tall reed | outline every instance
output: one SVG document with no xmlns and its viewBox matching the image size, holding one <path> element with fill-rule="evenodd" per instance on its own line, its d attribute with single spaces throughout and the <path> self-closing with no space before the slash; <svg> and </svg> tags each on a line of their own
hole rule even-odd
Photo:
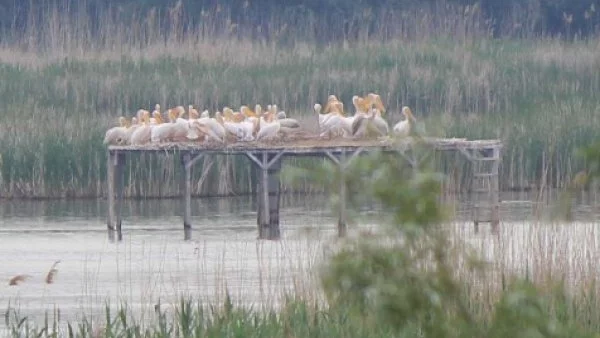
<svg viewBox="0 0 600 338">
<path fill-rule="evenodd" d="M 568 43 L 552 39 L 492 40 L 479 12 L 458 7 L 433 7 L 418 12 L 390 12 L 373 33 L 366 34 L 364 39 L 340 37 L 340 43 L 323 45 L 312 35 L 319 23 L 301 15 L 272 18 L 267 40 L 243 35 L 226 11 L 199 14 L 201 25 L 184 27 L 181 8 L 173 8 L 168 19 L 139 15 L 125 22 L 113 12 L 101 12 L 99 26 L 92 28 L 86 15 L 67 15 L 52 7 L 42 8 L 46 14 L 27 27 L 27 35 L 4 31 L 0 53 L 0 115 L 1 197 L 38 197 L 103 196 L 106 155 L 101 143 L 103 132 L 121 115 L 132 116 L 138 108 L 192 104 L 212 111 L 228 106 L 276 103 L 293 116 L 311 116 L 311 106 L 335 92 L 350 107 L 351 95 L 378 91 L 389 108 L 388 121 L 393 124 L 400 119 L 399 108 L 409 104 L 432 136 L 479 138 L 501 138 L 504 142 L 502 181 L 503 188 L 529 188 L 535 186 L 563 186 L 584 164 L 574 156 L 574 149 L 597 138 L 595 131 L 599 119 L 600 43 L 596 39 Z M 127 165 L 126 195 L 141 197 L 178 195 L 178 159 L 143 156 L 131 158 Z M 194 171 L 195 193 L 201 195 L 248 193 L 254 186 L 250 162 L 242 158 L 222 158 L 201 162 Z M 459 158 L 441 156 L 441 168 L 453 168 L 457 186 L 467 186 L 469 179 L 468 166 Z M 301 190 L 322 189 L 305 185 Z"/>
</svg>

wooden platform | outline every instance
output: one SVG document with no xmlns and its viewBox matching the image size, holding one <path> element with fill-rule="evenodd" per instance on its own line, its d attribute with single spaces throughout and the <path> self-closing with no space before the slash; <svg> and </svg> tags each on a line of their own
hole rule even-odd
<svg viewBox="0 0 600 338">
<path fill-rule="evenodd" d="M 181 156 L 184 169 L 182 180 L 182 187 L 184 230 L 184 239 L 191 239 L 191 169 L 198 160 L 207 155 L 245 155 L 260 169 L 259 186 L 258 230 L 259 238 L 276 239 L 280 237 L 279 220 L 279 175 L 282 156 L 317 156 L 326 157 L 338 164 L 343 171 L 351 160 L 360 153 L 377 150 L 388 152 L 396 152 L 407 159 L 411 165 L 416 166 L 416 161 L 405 153 L 419 143 L 440 151 L 458 151 L 473 163 L 475 186 L 478 192 L 487 193 L 489 204 L 475 206 L 473 220 L 477 231 L 479 222 L 490 222 L 494 228 L 499 224 L 498 213 L 499 200 L 498 173 L 502 144 L 501 140 L 469 140 L 462 138 L 407 138 L 396 140 L 388 138 L 360 140 L 346 139 L 322 139 L 312 136 L 268 142 L 200 143 L 193 142 L 119 146 L 108 146 L 108 195 L 109 203 L 107 224 L 110 238 L 114 241 L 114 232 L 118 234 L 118 239 L 122 240 L 121 223 L 121 208 L 123 184 L 123 169 L 126 155 L 133 153 L 162 153 Z M 339 236 L 346 234 L 345 203 L 341 204 L 338 225 Z M 340 188 L 340 200 L 345 201 L 345 188 L 342 184 Z M 480 213 L 483 208 L 489 210 L 489 216 L 484 216 Z"/>
<path fill-rule="evenodd" d="M 299 139 L 287 141 L 259 142 L 239 142 L 226 144 L 218 143 L 197 143 L 193 142 L 181 143 L 170 143 L 118 146 L 109 146 L 109 151 L 116 152 L 202 152 L 207 152 L 223 154 L 244 154 L 248 152 L 261 152 L 266 151 L 271 152 L 284 151 L 291 154 L 296 153 L 300 154 L 321 153 L 326 150 L 366 148 L 375 148 L 385 150 L 395 150 L 399 147 L 410 147 L 419 141 L 438 150 L 477 149 L 489 149 L 502 146 L 502 142 L 498 140 L 468 140 L 464 138 L 424 138 L 416 139 L 410 138 L 395 140 L 387 138 L 383 139 L 354 140 L 350 139 L 320 139 L 315 137 L 308 139 Z"/>
</svg>

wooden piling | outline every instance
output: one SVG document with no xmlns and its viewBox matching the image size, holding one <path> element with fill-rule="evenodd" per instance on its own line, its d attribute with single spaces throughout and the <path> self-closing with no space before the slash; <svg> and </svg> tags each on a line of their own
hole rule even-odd
<svg viewBox="0 0 600 338">
<path fill-rule="evenodd" d="M 279 239 L 281 234 L 279 220 L 280 192 L 280 181 L 281 159 L 275 157 L 280 155 L 275 155 L 264 152 L 262 154 L 259 180 L 257 189 L 258 195 L 257 221 L 258 225 L 259 238 L 272 240 Z"/>
<path fill-rule="evenodd" d="M 500 220 L 499 213 L 500 195 L 499 182 L 499 169 L 501 158 L 501 147 L 494 147 L 492 156 L 495 160 L 493 162 L 491 170 L 491 197 L 491 214 L 490 221 L 493 232 L 497 232 Z"/>
<path fill-rule="evenodd" d="M 338 237 L 345 237 L 347 234 L 347 228 L 346 205 L 347 200 L 346 185 L 346 178 L 345 174 L 347 165 L 346 160 L 346 156 L 345 151 L 342 151 L 338 164 L 338 167 L 340 171 L 339 178 L 340 176 L 339 197 L 339 213 L 337 229 L 338 229 Z"/>
<path fill-rule="evenodd" d="M 116 231 L 118 241 L 122 241 L 122 208 L 123 196 L 124 176 L 125 154 L 123 153 L 109 151 L 108 154 L 107 173 L 108 189 L 107 194 L 108 200 L 107 207 L 108 211 L 107 224 L 108 236 L 110 241 L 115 241 L 115 233 Z"/>
<path fill-rule="evenodd" d="M 192 188 L 191 184 L 191 171 L 192 167 L 191 158 L 191 154 L 187 152 L 182 155 L 182 162 L 183 172 L 181 184 L 182 188 L 183 210 L 183 218 L 184 236 L 184 240 L 191 240 L 192 236 L 191 213 L 191 192 Z"/>
<path fill-rule="evenodd" d="M 115 216 L 116 212 L 115 207 L 115 190 L 114 185 L 115 170 L 116 154 L 108 150 L 107 169 L 107 225 L 108 237 L 111 242 L 114 242 L 115 238 L 115 226 L 116 220 Z"/>
<path fill-rule="evenodd" d="M 115 185 L 117 198 L 116 199 L 116 223 L 117 237 L 118 241 L 122 241 L 122 214 L 124 182 L 124 174 L 125 160 L 126 158 L 124 153 L 118 153 L 115 171 L 116 181 Z"/>
</svg>

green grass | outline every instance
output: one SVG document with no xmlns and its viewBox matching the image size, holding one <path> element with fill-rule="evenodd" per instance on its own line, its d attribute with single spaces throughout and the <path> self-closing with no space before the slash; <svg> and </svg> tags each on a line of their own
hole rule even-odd
<svg viewBox="0 0 600 338">
<path fill-rule="evenodd" d="M 546 186 L 565 186 L 584 163 L 574 155 L 575 149 L 597 140 L 596 127 L 600 121 L 600 54 L 598 39 L 568 43 L 557 40 L 491 40 L 476 34 L 471 39 L 455 41 L 440 34 L 407 40 L 375 38 L 368 42 L 323 46 L 308 42 L 298 42 L 285 47 L 272 43 L 195 35 L 161 44 L 162 34 L 144 45 L 117 39 L 94 48 L 83 43 L 76 33 L 81 27 L 67 21 L 61 28 L 69 33 L 66 38 L 49 28 L 45 34 L 68 40 L 27 51 L 16 44 L 0 46 L 0 113 L 1 197 L 100 196 L 104 194 L 105 150 L 101 143 L 104 131 L 121 115 L 131 116 L 141 107 L 148 109 L 159 103 L 164 107 L 191 104 L 214 111 L 223 107 L 275 103 L 293 116 L 308 115 L 314 102 L 323 102 L 329 94 L 336 94 L 351 108 L 350 98 L 355 94 L 380 93 L 389 110 L 388 121 L 392 124 L 400 120 L 400 106 L 410 105 L 432 135 L 478 139 L 501 138 L 504 142 L 502 188 L 540 186 L 542 177 L 546 177 Z M 176 195 L 178 161 L 143 157 L 129 162 L 127 173 L 127 195 L 142 197 Z M 247 193 L 253 184 L 247 159 L 232 158 L 212 167 L 205 185 L 197 186 L 195 193 L 201 195 Z M 463 172 L 468 166 L 442 160 L 441 167 L 453 165 Z M 194 175 L 197 180 L 203 169 L 200 165 Z M 461 174 L 462 180 L 468 180 L 469 174 Z"/>
</svg>

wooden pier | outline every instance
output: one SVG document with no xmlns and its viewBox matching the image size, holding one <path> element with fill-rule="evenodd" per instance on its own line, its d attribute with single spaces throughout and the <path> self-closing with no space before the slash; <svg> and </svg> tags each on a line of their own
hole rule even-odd
<svg viewBox="0 0 600 338">
<path fill-rule="evenodd" d="M 190 240 L 192 236 L 191 210 L 192 170 L 195 163 L 205 156 L 218 155 L 247 156 L 257 168 L 259 173 L 258 206 L 257 226 L 260 239 L 280 239 L 279 214 L 279 197 L 281 161 L 283 157 L 306 156 L 327 157 L 339 166 L 342 174 L 351 161 L 361 153 L 376 150 L 395 152 L 402 156 L 415 168 L 417 160 L 409 153 L 415 141 L 411 139 L 405 139 L 401 141 L 383 140 L 331 140 L 307 139 L 294 141 L 267 143 L 248 142 L 229 144 L 170 143 L 164 144 L 151 144 L 139 146 L 109 146 L 108 151 L 107 179 L 108 183 L 108 216 L 107 223 L 109 238 L 113 240 L 122 240 L 122 222 L 121 207 L 123 198 L 124 170 L 127 154 L 144 152 L 149 153 L 178 154 L 181 158 L 183 168 L 181 185 L 183 205 L 182 215 L 185 240 Z M 425 138 L 420 141 L 438 151 L 458 151 L 473 163 L 473 193 L 484 194 L 473 208 L 473 221 L 477 232 L 479 223 L 490 222 L 494 230 L 499 225 L 499 166 L 501 159 L 502 142 L 498 140 L 480 140 Z M 346 197 L 345 184 L 340 184 L 340 204 L 337 227 L 339 236 L 345 236 L 347 230 L 345 205 Z"/>
</svg>

